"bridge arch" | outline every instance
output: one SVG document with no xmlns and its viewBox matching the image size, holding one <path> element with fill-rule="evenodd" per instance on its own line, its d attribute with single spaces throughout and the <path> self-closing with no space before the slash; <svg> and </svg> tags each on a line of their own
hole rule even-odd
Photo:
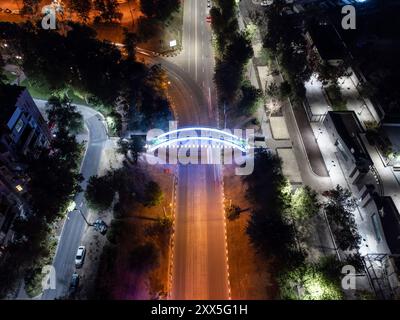
<svg viewBox="0 0 400 320">
<path fill-rule="evenodd" d="M 188 148 L 193 147 L 208 147 L 221 148 L 228 147 L 238 149 L 243 152 L 248 152 L 250 146 L 247 139 L 242 138 L 227 131 L 213 128 L 201 127 L 191 127 L 187 128 L 183 128 L 170 131 L 159 135 L 148 140 L 146 146 L 147 150 L 151 152 L 164 147 L 184 147 Z M 204 142 L 208 142 L 208 144 L 186 145 L 181 145 L 184 143 L 189 143 L 191 142 L 195 143 Z"/>
</svg>

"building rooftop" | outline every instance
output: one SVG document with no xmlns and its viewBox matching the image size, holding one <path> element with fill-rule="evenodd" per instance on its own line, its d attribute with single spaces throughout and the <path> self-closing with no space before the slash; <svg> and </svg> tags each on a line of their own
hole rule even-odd
<svg viewBox="0 0 400 320">
<path fill-rule="evenodd" d="M 0 85 L 0 119 L 1 123 L 7 122 L 14 112 L 16 105 L 18 99 L 26 88 L 21 86 L 11 85 Z"/>
<path fill-rule="evenodd" d="M 325 24 L 315 23 L 310 26 L 308 30 L 311 37 L 313 43 L 317 49 L 320 56 L 324 61 L 335 60 L 343 60 L 345 56 L 345 49 L 338 35 L 334 29 L 330 24 Z"/>
<path fill-rule="evenodd" d="M 392 254 L 400 254 L 400 216 L 398 211 L 391 197 L 385 196 L 387 197 L 382 197 L 382 201 L 383 217 L 381 217 L 382 225 L 387 243 Z"/>
<path fill-rule="evenodd" d="M 372 161 L 359 136 L 360 133 L 364 133 L 364 130 L 356 115 L 353 111 L 329 111 L 328 113 L 338 133 L 350 151 L 351 151 L 355 158 L 358 166 L 368 166 L 372 164 Z"/>
</svg>

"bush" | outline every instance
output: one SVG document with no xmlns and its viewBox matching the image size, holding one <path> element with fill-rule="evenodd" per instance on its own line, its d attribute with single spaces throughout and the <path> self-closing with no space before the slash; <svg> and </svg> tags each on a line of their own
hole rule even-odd
<svg viewBox="0 0 400 320">
<path fill-rule="evenodd" d="M 148 242 L 137 246 L 131 251 L 129 258 L 130 264 L 132 268 L 140 270 L 145 269 L 143 268 L 149 269 L 153 269 L 159 265 L 160 255 L 159 251 L 155 244 L 151 243 L 152 242 Z"/>
<path fill-rule="evenodd" d="M 112 172 L 108 172 L 107 174 L 101 177 L 97 176 L 93 176 L 89 179 L 85 194 L 85 197 L 88 202 L 89 206 L 90 207 L 96 210 L 104 210 L 108 209 L 111 205 L 114 198 L 115 192 L 113 182 L 113 176 Z"/>
<path fill-rule="evenodd" d="M 320 208 L 320 205 L 317 199 L 317 193 L 309 187 L 307 186 L 305 187 L 301 187 L 296 190 L 292 197 L 292 215 L 295 219 L 302 220 L 306 219 L 311 218 L 317 214 Z"/>
<path fill-rule="evenodd" d="M 280 294 L 282 299 L 299 300 L 339 300 L 343 299 L 343 294 L 341 290 L 339 277 L 332 277 L 331 270 L 327 273 L 324 264 L 319 263 L 317 264 L 305 264 L 286 272 L 282 273 L 279 277 L 278 281 L 280 288 Z M 340 269 L 334 271 L 340 274 L 341 267 Z"/>
<path fill-rule="evenodd" d="M 248 83 L 245 83 L 241 88 L 242 96 L 240 101 L 238 105 L 238 110 L 242 113 L 246 115 L 250 115 L 254 114 L 262 102 L 262 92 L 260 89 L 256 89 L 255 87 Z"/>
<path fill-rule="evenodd" d="M 163 193 L 160 187 L 156 182 L 152 181 L 146 184 L 145 193 L 143 204 L 147 207 L 150 207 L 155 206 L 161 203 L 163 199 Z"/>
<path fill-rule="evenodd" d="M 110 228 L 107 233 L 107 239 L 110 243 L 115 244 L 116 244 L 119 242 L 123 228 L 123 223 L 119 220 L 112 220 L 110 227 Z"/>
<path fill-rule="evenodd" d="M 339 86 L 336 84 L 327 87 L 326 90 L 327 94 L 332 105 L 333 110 L 336 111 L 343 111 L 347 110 L 346 103 L 341 93 Z"/>
<path fill-rule="evenodd" d="M 226 215 L 229 220 L 233 220 L 239 218 L 241 210 L 240 207 L 232 204 L 231 206 L 226 208 Z"/>
</svg>

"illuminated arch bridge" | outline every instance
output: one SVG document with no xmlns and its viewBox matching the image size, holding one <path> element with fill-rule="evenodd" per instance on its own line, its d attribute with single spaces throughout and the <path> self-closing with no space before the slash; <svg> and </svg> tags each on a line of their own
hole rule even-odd
<svg viewBox="0 0 400 320">
<path fill-rule="evenodd" d="M 164 148 L 168 147 L 173 148 L 232 148 L 237 149 L 243 152 L 248 152 L 250 145 L 247 138 L 243 138 L 238 135 L 230 133 L 229 130 L 224 130 L 202 127 L 193 127 L 189 128 L 183 128 L 171 131 L 152 137 L 148 138 L 146 147 L 148 152 L 152 152 L 160 148 Z M 235 132 L 241 132 L 242 130 L 236 128 Z"/>
</svg>

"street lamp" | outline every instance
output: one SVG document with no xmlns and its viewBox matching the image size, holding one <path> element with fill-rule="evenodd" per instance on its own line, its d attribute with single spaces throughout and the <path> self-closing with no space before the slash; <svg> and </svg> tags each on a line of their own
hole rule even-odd
<svg viewBox="0 0 400 320">
<path fill-rule="evenodd" d="M 321 128 L 318 128 L 318 134 L 316 138 L 316 140 L 317 142 L 319 138 L 323 133 L 323 132 Z"/>
<path fill-rule="evenodd" d="M 82 211 L 81 209 L 76 209 L 74 210 L 79 211 L 84 220 L 88 226 L 93 226 L 93 224 L 89 223 Z"/>
<path fill-rule="evenodd" d="M 75 210 L 80 212 L 80 213 L 88 226 L 92 226 L 94 225 L 89 223 L 81 210 L 82 209 L 80 209 L 76 207 L 76 203 L 75 201 L 71 201 L 67 208 L 67 211 L 70 212 L 75 211 Z"/>
<path fill-rule="evenodd" d="M 332 160 L 332 164 L 333 163 L 331 167 L 329 168 L 328 169 L 328 174 L 330 175 L 331 170 L 335 167 L 336 167 L 336 163 L 335 165 L 334 160 Z"/>
</svg>

